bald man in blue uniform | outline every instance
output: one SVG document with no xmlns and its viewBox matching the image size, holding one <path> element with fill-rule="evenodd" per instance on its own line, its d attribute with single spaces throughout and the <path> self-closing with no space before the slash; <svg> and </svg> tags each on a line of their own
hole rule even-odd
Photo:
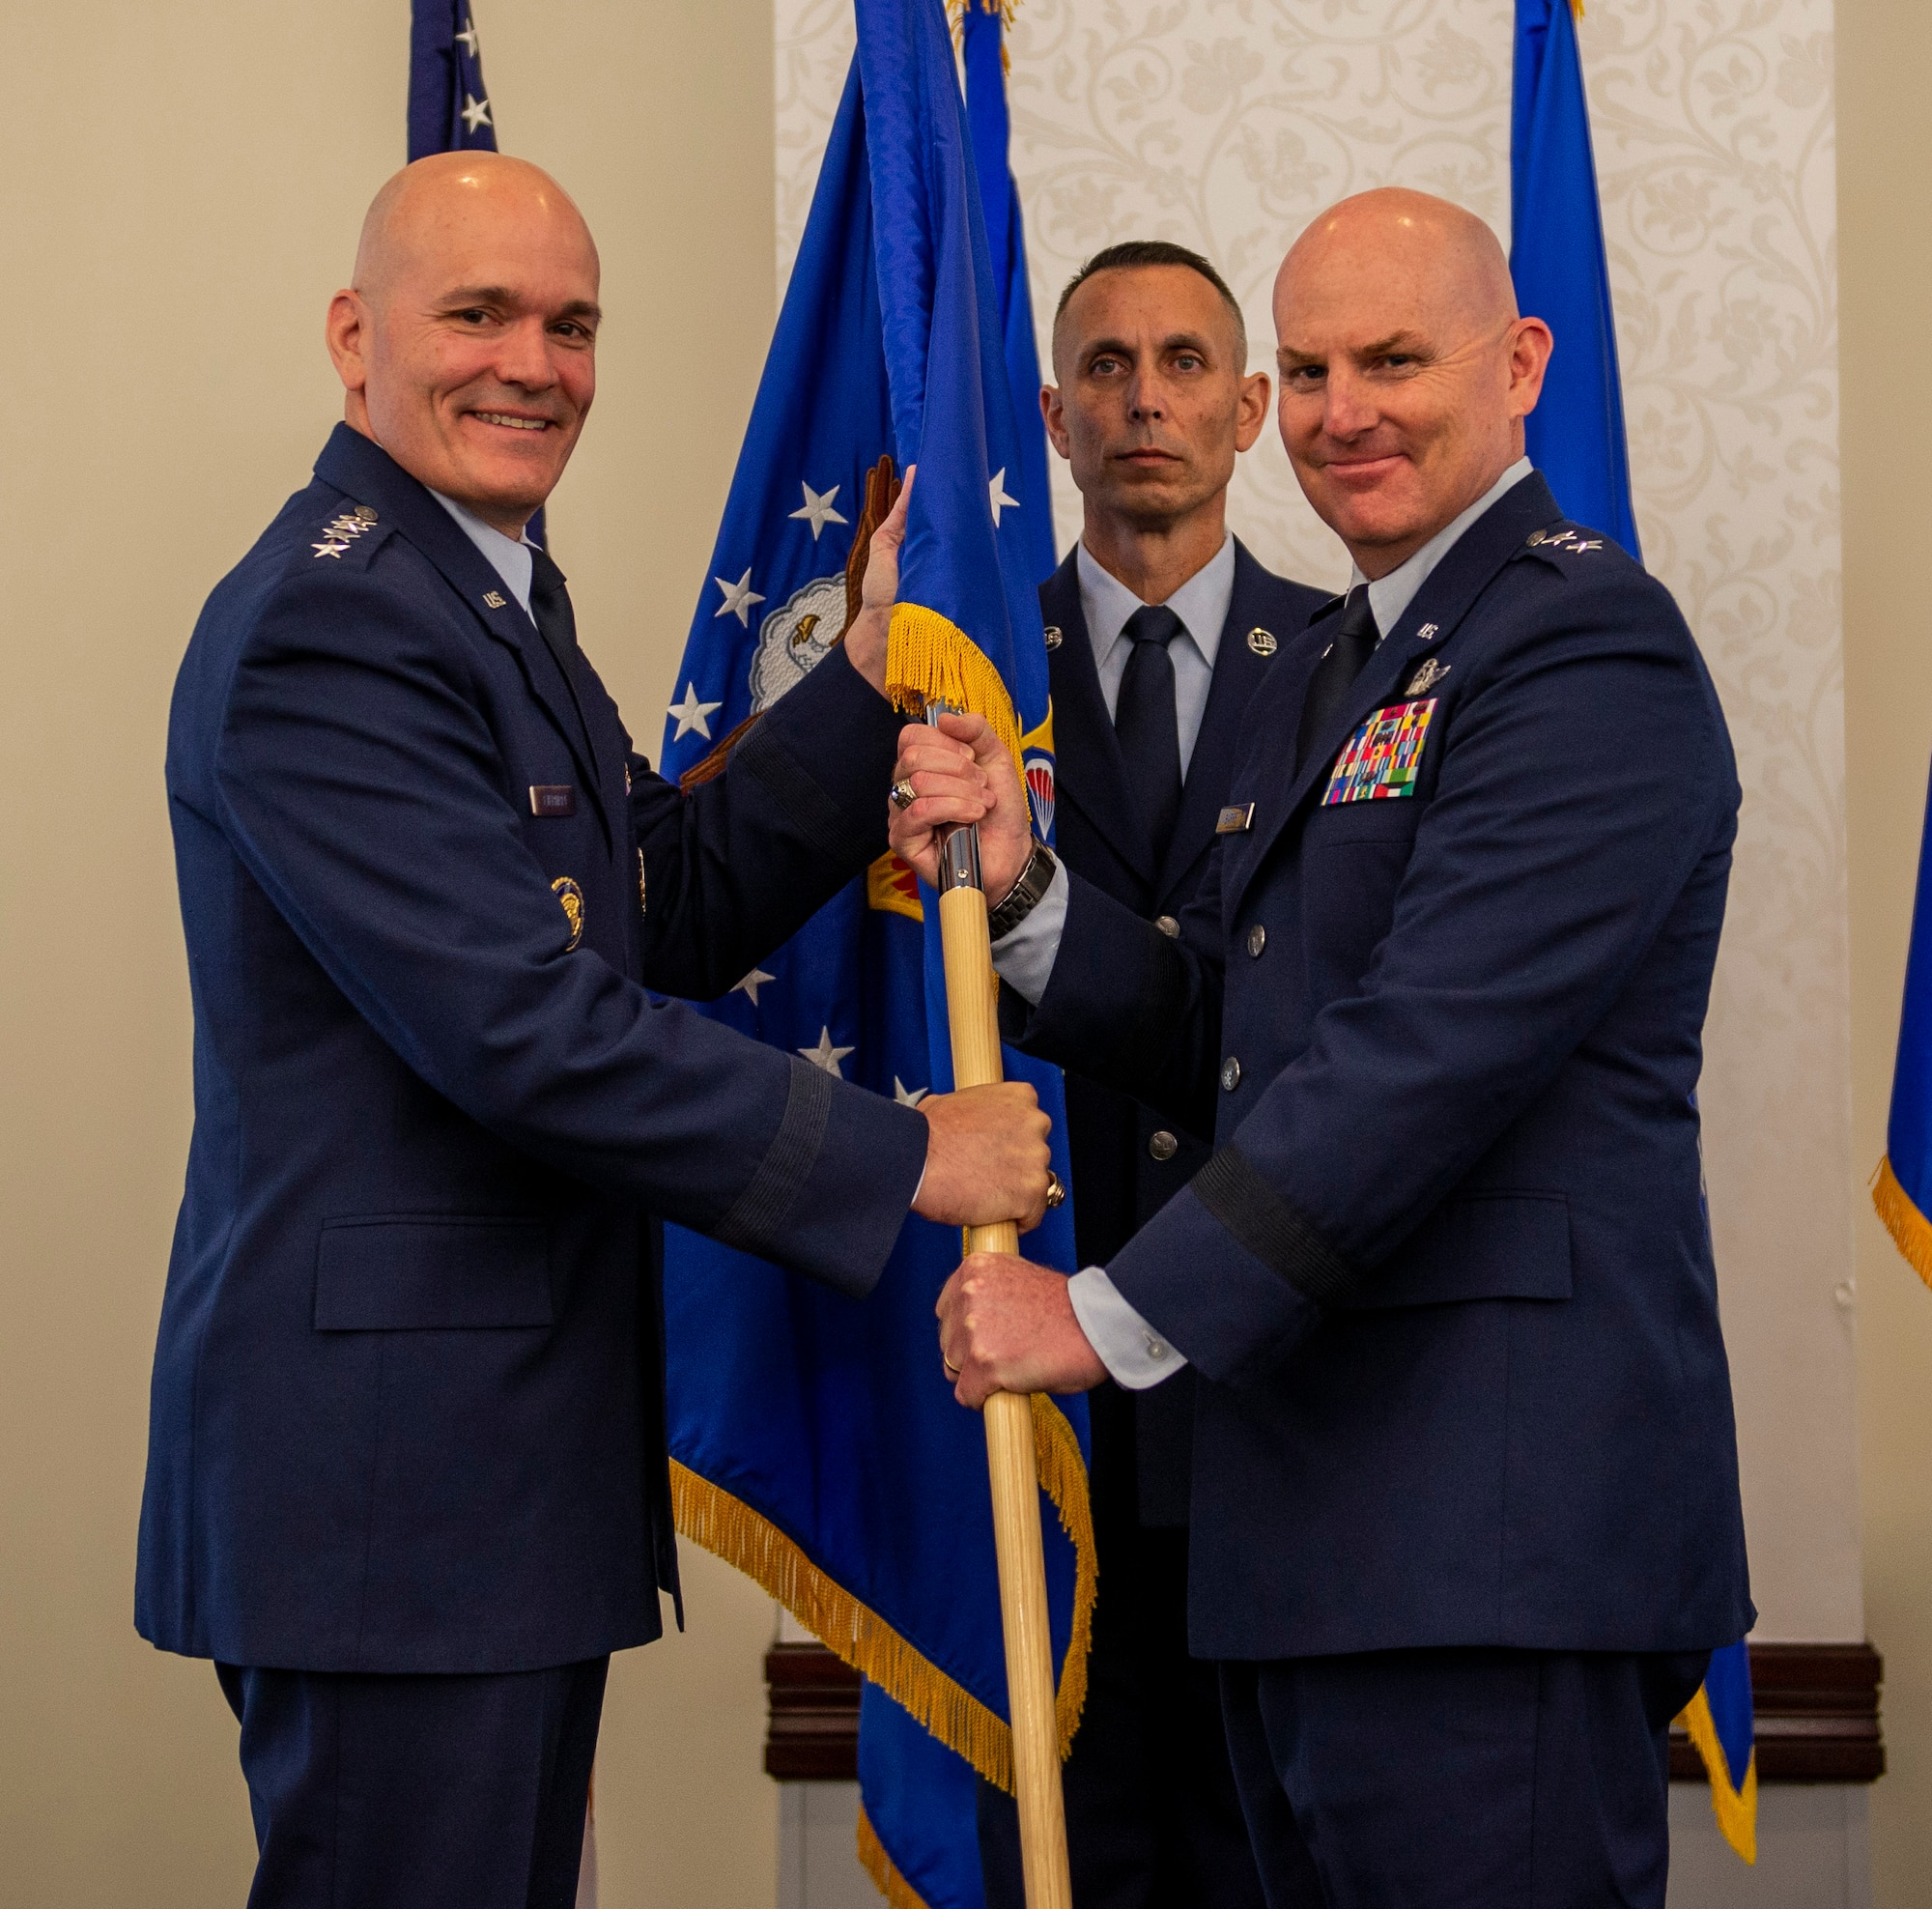
<svg viewBox="0 0 1932 1909">
<path fill-rule="evenodd" d="M 1701 1184 L 1695 1087 L 1740 796 L 1725 723 L 1709 676 L 1670 595 L 1604 536 L 1570 521 L 1522 452 L 1551 337 L 1517 311 L 1500 247 L 1479 220 L 1427 195 L 1387 189 L 1332 208 L 1295 243 L 1275 287 L 1282 434 L 1306 496 L 1350 549 L 1358 579 L 1280 659 L 1251 704 L 1212 867 L 1172 938 L 1030 845 L 1015 778 L 971 721 L 905 735 L 900 763 L 920 797 L 895 826 L 895 847 L 924 868 L 932 824 L 979 820 L 1009 1034 L 1215 1134 L 1212 1157 L 1130 1243 L 1068 1280 L 1009 1256 L 975 1256 L 941 1296 L 942 1351 L 969 1406 L 992 1391 L 1197 1377 L 1189 1598 L 1191 1647 L 1219 1663 L 1229 1744 L 1270 1909 L 1384 1909 L 1385 1904 L 1662 1909 L 1667 1868 L 1667 1729 L 1709 1658 L 1751 1626 L 1727 1367 Z"/>
<path fill-rule="evenodd" d="M 193 1000 L 196 1121 L 156 1348 L 136 1593 L 137 1627 L 157 1647 L 213 1659 L 238 1720 L 259 1850 L 250 1909 L 566 1909 L 573 1901 L 609 1653 L 660 1635 L 659 1590 L 678 1591 L 664 1424 L 661 1222 L 673 1219 L 860 1296 L 875 1283 L 909 1209 L 954 1225 L 1044 1207 L 1047 1124 L 1024 1087 L 895 1105 L 649 993 L 716 997 L 880 852 L 897 721 L 879 689 L 902 514 L 874 538 L 864 607 L 841 649 L 770 712 L 721 777 L 687 797 L 650 772 L 580 646 L 563 573 L 523 527 L 560 476 L 594 393 L 598 260 L 577 209 L 541 171 L 487 153 L 422 159 L 380 193 L 327 330 L 347 408 L 313 474 L 208 602 L 180 670 L 166 771 Z"/>
</svg>

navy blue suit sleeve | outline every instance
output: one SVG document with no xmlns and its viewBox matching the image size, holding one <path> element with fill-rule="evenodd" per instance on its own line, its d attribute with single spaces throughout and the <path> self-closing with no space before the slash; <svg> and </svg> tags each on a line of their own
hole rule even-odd
<svg viewBox="0 0 1932 1909">
<path fill-rule="evenodd" d="M 886 799 L 903 719 L 851 666 L 840 646 L 775 705 L 733 750 L 725 773 L 687 793 L 651 773 L 634 777 L 631 813 L 646 878 L 642 962 L 648 985 L 692 999 L 710 1000 L 732 988 L 756 961 L 795 931 L 847 881 L 888 849 Z"/>
<path fill-rule="evenodd" d="M 298 573 L 270 599 L 236 662 L 213 764 L 219 819 L 244 864 L 333 981 L 411 1068 L 466 1113 L 516 1147 L 583 1179 L 634 1194 L 660 1214 L 857 1294 L 877 1281 L 923 1168 L 926 1125 L 917 1115 L 644 991 L 585 947 L 569 952 L 562 911 L 523 839 L 461 636 L 362 573 L 334 574 L 312 583 Z M 682 932 L 701 937 L 707 924 L 693 910 Z M 764 784 L 752 778 L 747 799 L 769 805 Z M 783 832 L 769 825 L 751 834 L 777 845 Z"/>
<path fill-rule="evenodd" d="M 1380 1265 L 1545 1089 L 1625 986 L 1704 859 L 1728 856 L 1738 790 L 1720 712 L 1687 630 L 1660 587 L 1635 572 L 1590 583 L 1541 569 L 1522 638 L 1497 646 L 1463 696 L 1384 935 L 1356 992 L 1327 1005 L 1315 1020 L 1310 1047 L 1277 1076 L 1207 1167 L 1108 1267 L 1118 1289 L 1210 1378 L 1236 1386 L 1263 1378 L 1318 1325 L 1326 1307 L 1369 1289 Z M 1200 954 L 1170 943 L 1141 993 L 1185 1004 L 1199 991 Z M 1212 1052 L 1197 1040 L 1183 1049 L 1192 1065 L 1212 1067 Z"/>
</svg>

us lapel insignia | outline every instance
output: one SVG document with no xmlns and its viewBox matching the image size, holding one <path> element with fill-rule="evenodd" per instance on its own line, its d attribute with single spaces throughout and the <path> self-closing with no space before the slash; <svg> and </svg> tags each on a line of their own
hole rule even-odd
<svg viewBox="0 0 1932 1909">
<path fill-rule="evenodd" d="M 1045 647 L 1050 651 L 1056 650 L 1062 645 L 1063 634 L 1059 626 L 1045 626 L 1044 633 Z"/>
<path fill-rule="evenodd" d="M 574 951 L 581 942 L 584 922 L 584 902 L 582 893 L 578 883 L 568 876 L 560 876 L 551 883 L 553 891 L 557 897 L 570 929 L 570 936 L 564 952 Z"/>
<path fill-rule="evenodd" d="M 1336 762 L 1321 806 L 1408 797 L 1414 795 L 1419 761 L 1437 702 L 1436 698 L 1390 705 L 1373 713 L 1357 729 Z"/>
<path fill-rule="evenodd" d="M 1258 626 L 1248 631 L 1246 642 L 1251 652 L 1262 658 L 1275 655 L 1279 643 L 1272 632 Z"/>
<path fill-rule="evenodd" d="M 1424 662 L 1407 684 L 1404 694 L 1409 697 L 1424 695 L 1450 672 L 1452 666 L 1443 665 L 1432 656 Z"/>
<path fill-rule="evenodd" d="M 1418 640 L 1425 641 L 1431 641 L 1438 634 L 1438 626 L 1432 622 L 1421 626 L 1417 632 Z"/>
<path fill-rule="evenodd" d="M 482 600 L 486 607 L 493 609 L 500 609 L 506 607 L 506 598 L 499 592 L 493 589 L 485 593 Z"/>
<path fill-rule="evenodd" d="M 1225 806 L 1219 810 L 1215 826 L 1215 834 L 1219 836 L 1246 832 L 1251 828 L 1255 808 L 1254 802 Z"/>
</svg>

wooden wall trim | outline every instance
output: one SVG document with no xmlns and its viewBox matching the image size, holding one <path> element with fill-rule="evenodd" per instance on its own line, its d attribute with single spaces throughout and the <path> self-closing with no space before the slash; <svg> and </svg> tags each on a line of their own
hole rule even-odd
<svg viewBox="0 0 1932 1909">
<path fill-rule="evenodd" d="M 1870 1782 L 1885 1773 L 1885 1755 L 1878 1712 L 1883 1660 L 1868 1644 L 1753 1644 L 1750 1648 L 1759 1783 Z M 764 1658 L 770 1714 L 763 1764 L 768 1775 L 781 1781 L 853 1781 L 856 1777 L 861 1677 L 820 1643 L 776 1644 Z M 1682 1731 L 1672 1730 L 1669 1771 L 1673 1781 L 1704 1781 L 1701 1760 Z"/>
<path fill-rule="evenodd" d="M 1878 1711 L 1883 1661 L 1869 1643 L 1754 1643 L 1750 1646 L 1757 1766 L 1760 1783 L 1870 1783 L 1885 1773 L 1886 1762 Z M 1671 1731 L 1670 1775 L 1673 1781 L 1701 1781 L 1706 1779 L 1699 1756 L 1681 1730 Z"/>
</svg>

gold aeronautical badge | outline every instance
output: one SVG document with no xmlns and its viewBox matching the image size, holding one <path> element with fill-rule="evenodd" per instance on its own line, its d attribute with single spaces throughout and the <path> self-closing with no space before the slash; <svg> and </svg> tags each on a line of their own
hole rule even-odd
<svg viewBox="0 0 1932 1909">
<path fill-rule="evenodd" d="M 584 901 L 579 883 L 567 876 L 560 876 L 552 882 L 553 892 L 556 895 L 570 927 L 570 937 L 566 945 L 566 952 L 574 951 L 581 942 L 584 919 Z"/>
</svg>

